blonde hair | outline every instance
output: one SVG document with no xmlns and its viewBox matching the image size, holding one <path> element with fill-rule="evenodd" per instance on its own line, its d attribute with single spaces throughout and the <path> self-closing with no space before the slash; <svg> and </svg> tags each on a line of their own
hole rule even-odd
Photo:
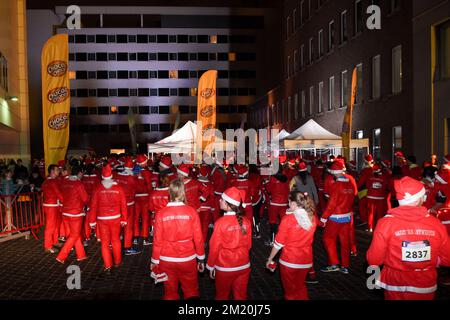
<svg viewBox="0 0 450 320">
<path fill-rule="evenodd" d="M 312 223 L 316 208 L 316 207 L 312 198 L 306 193 L 299 192 L 297 191 L 292 191 L 289 196 L 289 200 L 296 203 L 298 207 L 304 209 L 308 214 L 308 216 Z"/>
<path fill-rule="evenodd" d="M 173 202 L 185 202 L 186 200 L 185 189 L 184 184 L 180 179 L 176 179 L 170 183 L 169 187 L 170 201 Z"/>
</svg>

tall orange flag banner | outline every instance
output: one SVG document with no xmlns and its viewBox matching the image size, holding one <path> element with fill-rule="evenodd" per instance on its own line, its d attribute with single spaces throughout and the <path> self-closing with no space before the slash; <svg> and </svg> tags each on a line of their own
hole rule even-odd
<svg viewBox="0 0 450 320">
<path fill-rule="evenodd" d="M 69 124 L 70 102 L 70 88 L 68 66 L 68 34 L 59 34 L 50 38 L 44 46 L 41 57 L 42 71 L 42 101 L 43 123 L 43 134 L 45 158 L 45 163 L 46 169 L 51 164 L 57 164 L 58 161 L 65 159 L 66 154 L 69 141 Z"/>
<path fill-rule="evenodd" d="M 352 117 L 354 105 L 356 100 L 357 88 L 357 68 L 355 67 L 352 74 L 351 92 L 348 107 L 344 118 L 341 135 L 342 139 L 342 144 L 344 156 L 347 160 L 350 160 L 350 147 L 352 132 Z"/>
<path fill-rule="evenodd" d="M 216 108 L 217 110 L 216 97 L 217 90 L 216 86 L 218 70 L 209 70 L 203 74 L 199 81 L 198 90 L 197 117 L 197 124 L 201 126 L 201 133 L 199 127 L 197 131 L 197 159 L 199 159 L 200 145 L 202 150 L 204 150 L 208 144 L 214 142 L 214 135 L 203 136 L 206 130 L 217 128 L 216 127 Z"/>
</svg>

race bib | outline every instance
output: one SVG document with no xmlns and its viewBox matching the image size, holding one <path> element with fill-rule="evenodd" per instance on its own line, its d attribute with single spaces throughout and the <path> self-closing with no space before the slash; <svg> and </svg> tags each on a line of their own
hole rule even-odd
<svg viewBox="0 0 450 320">
<path fill-rule="evenodd" d="M 414 242 L 402 241 L 402 261 L 409 262 L 423 262 L 431 260 L 431 248 L 430 243 L 428 240 L 418 241 Z"/>
<path fill-rule="evenodd" d="M 380 189 L 382 188 L 382 184 L 378 182 L 376 182 L 372 184 L 372 188 L 375 189 Z"/>
</svg>

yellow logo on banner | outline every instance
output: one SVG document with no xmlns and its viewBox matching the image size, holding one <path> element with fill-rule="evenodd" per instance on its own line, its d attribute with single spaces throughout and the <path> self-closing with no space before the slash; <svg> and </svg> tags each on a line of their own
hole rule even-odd
<svg viewBox="0 0 450 320">
<path fill-rule="evenodd" d="M 69 141 L 69 123 L 70 101 L 70 91 L 68 69 L 68 34 L 60 34 L 52 37 L 48 40 L 44 46 L 41 57 L 42 71 L 42 97 L 43 129 L 45 164 L 46 168 L 52 164 L 57 164 L 59 160 L 64 160 L 66 154 Z"/>
</svg>

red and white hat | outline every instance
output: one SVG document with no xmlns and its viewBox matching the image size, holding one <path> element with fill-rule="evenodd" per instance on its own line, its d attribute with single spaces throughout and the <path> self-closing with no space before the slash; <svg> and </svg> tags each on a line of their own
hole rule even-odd
<svg viewBox="0 0 450 320">
<path fill-rule="evenodd" d="M 249 172 L 247 167 L 245 165 L 239 164 L 237 165 L 235 165 L 234 168 L 240 177 L 246 176 Z"/>
<path fill-rule="evenodd" d="M 365 156 L 365 161 L 368 162 L 373 162 L 373 156 L 370 154 L 369 154 Z"/>
<path fill-rule="evenodd" d="M 375 164 L 372 169 L 373 169 L 373 172 L 376 173 L 381 173 L 381 169 L 380 165 L 376 164 Z"/>
<path fill-rule="evenodd" d="M 385 167 L 386 168 L 391 168 L 392 163 L 390 162 L 392 161 L 387 160 L 383 160 L 381 163 L 381 165 Z"/>
<path fill-rule="evenodd" d="M 410 177 L 405 177 L 401 179 L 394 181 L 394 188 L 396 192 L 396 197 L 399 202 L 400 206 L 406 206 L 411 204 L 423 197 L 426 193 L 424 186 L 422 183 Z"/>
<path fill-rule="evenodd" d="M 280 164 L 284 164 L 286 162 L 287 158 L 285 155 L 280 155 L 279 158 L 279 162 Z"/>
<path fill-rule="evenodd" d="M 444 185 L 449 183 L 450 179 L 448 170 L 441 170 L 437 172 L 436 171 L 435 178 L 439 183 L 444 184 Z"/>
<path fill-rule="evenodd" d="M 111 166 L 112 165 L 108 164 L 102 168 L 102 179 L 107 180 L 112 179 L 113 175 Z"/>
<path fill-rule="evenodd" d="M 66 164 L 65 160 L 61 160 L 59 161 L 58 162 L 58 167 L 61 168 L 65 166 Z"/>
<path fill-rule="evenodd" d="M 402 151 L 398 151 L 395 153 L 395 157 L 400 158 L 405 158 L 405 157 Z"/>
<path fill-rule="evenodd" d="M 304 172 L 308 170 L 306 163 L 302 161 L 302 162 L 299 163 L 299 169 L 298 167 L 299 172 Z"/>
<path fill-rule="evenodd" d="M 139 154 L 136 159 L 136 163 L 141 166 L 146 166 L 147 164 L 147 160 L 148 160 L 146 156 L 142 154 Z"/>
<path fill-rule="evenodd" d="M 345 167 L 342 161 L 338 160 L 335 160 L 332 164 L 330 169 L 328 170 L 330 174 L 336 175 L 341 174 L 343 174 L 345 170 Z"/>
<path fill-rule="evenodd" d="M 209 178 L 210 171 L 208 166 L 202 166 L 199 168 L 198 179 L 200 181 L 208 181 L 208 176 Z"/>
<path fill-rule="evenodd" d="M 289 158 L 288 164 L 292 166 L 295 166 L 296 163 L 295 158 L 291 158 L 290 160 Z"/>
<path fill-rule="evenodd" d="M 222 199 L 226 201 L 226 202 L 236 206 L 240 206 L 242 204 L 245 209 L 244 199 L 245 201 L 246 194 L 244 190 L 237 189 L 236 187 L 232 187 L 228 189 L 222 194 Z"/>
<path fill-rule="evenodd" d="M 165 169 L 169 169 L 172 165 L 172 160 L 170 156 L 164 156 L 161 160 L 159 164 L 159 166 Z"/>
<path fill-rule="evenodd" d="M 179 174 L 185 177 L 189 177 L 190 170 L 190 166 L 186 164 L 182 164 L 178 166 L 177 169 L 178 174 Z"/>
<path fill-rule="evenodd" d="M 134 167 L 133 163 L 131 159 L 128 159 L 125 163 L 124 168 L 127 169 L 132 170 Z"/>
</svg>

